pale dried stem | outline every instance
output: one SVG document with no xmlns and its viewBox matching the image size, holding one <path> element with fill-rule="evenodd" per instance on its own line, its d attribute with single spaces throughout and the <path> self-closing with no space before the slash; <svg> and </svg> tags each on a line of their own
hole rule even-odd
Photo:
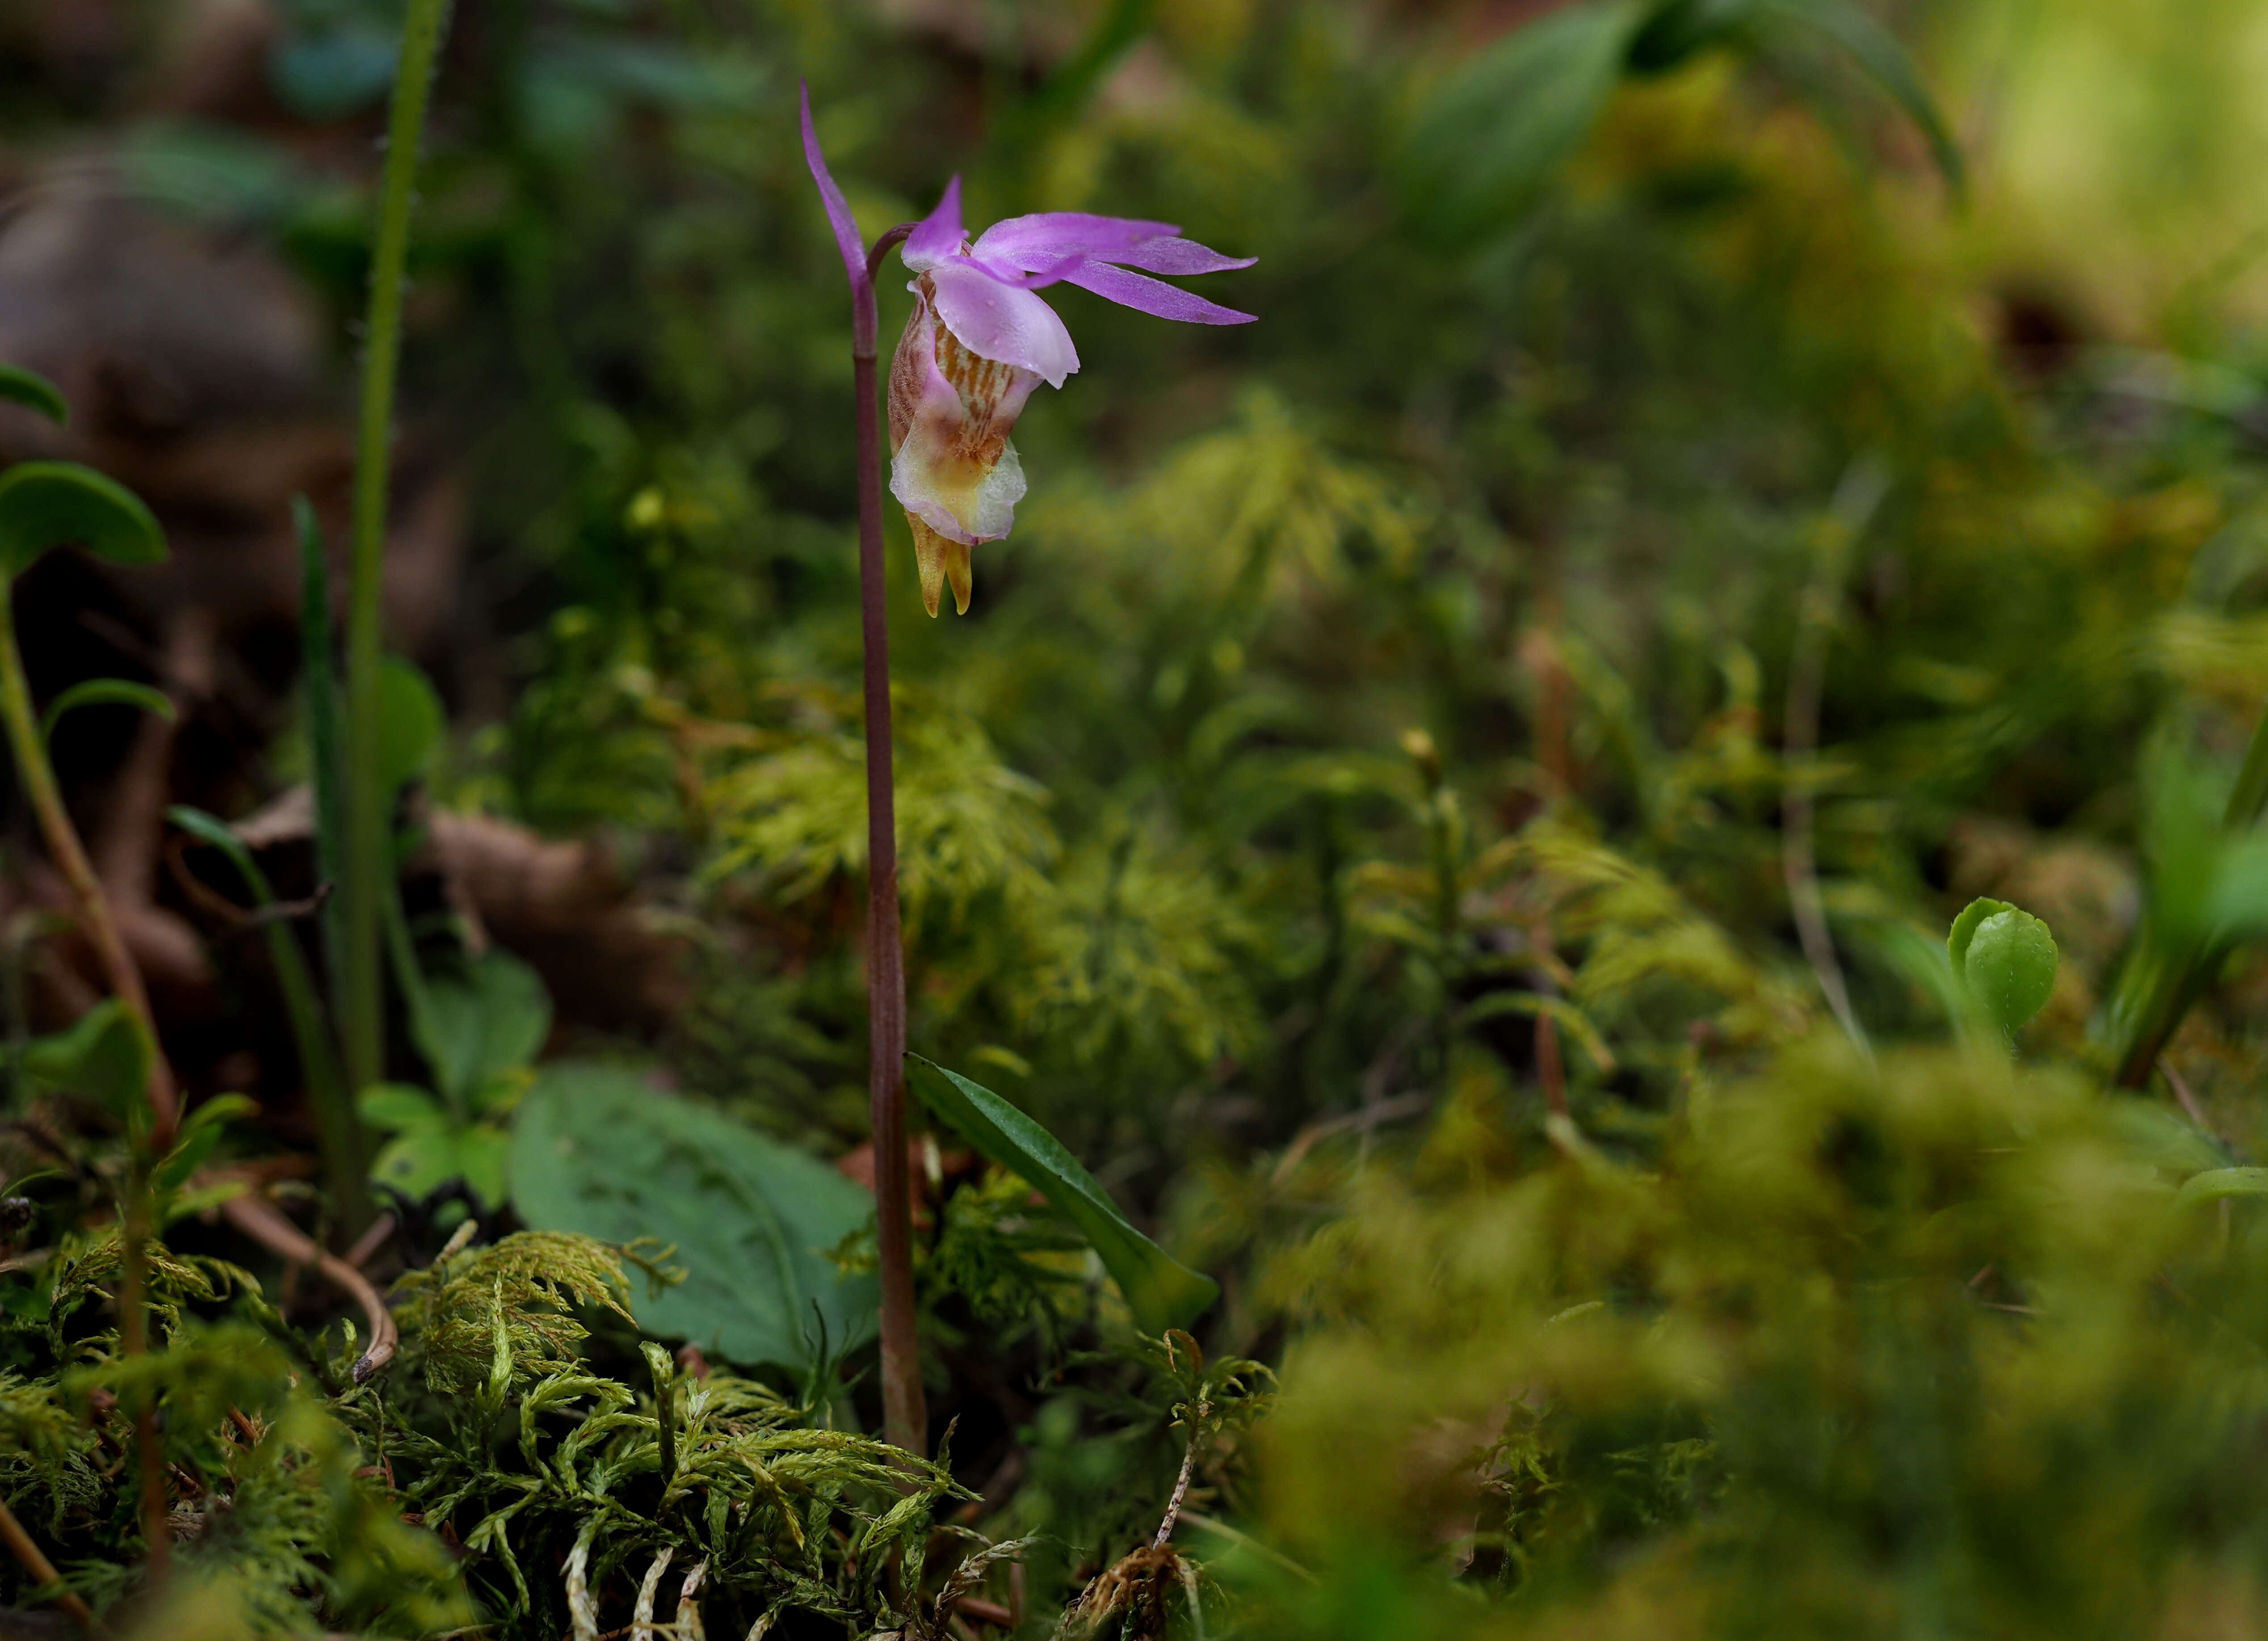
<svg viewBox="0 0 2268 1641">
<path fill-rule="evenodd" d="M 1180 1516 L 1186 1495 L 1193 1475 L 1194 1466 L 1202 1438 L 1200 1434 L 1193 1433 L 1186 1449 L 1176 1482 L 1160 1524 L 1152 1540 L 1152 1549 L 1163 1549 L 1170 1540 Z"/>
<path fill-rule="evenodd" d="M 368 1343 L 352 1369 L 355 1383 L 363 1384 L 391 1361 L 398 1349 L 398 1328 L 383 1299 L 368 1278 L 349 1262 L 323 1250 L 271 1204 L 249 1194 L 233 1197 L 222 1205 L 222 1213 L 237 1231 L 296 1266 L 313 1267 L 335 1288 L 353 1298 L 363 1311 L 369 1330 Z"/>
<path fill-rule="evenodd" d="M 1872 519 L 1888 488 L 1888 477 L 1878 459 L 1863 456 L 1848 469 L 1834 496 L 1799 610 L 1783 725 L 1783 873 L 1799 940 L 1830 1011 L 1860 1053 L 1872 1057 L 1868 1038 L 1856 1016 L 1828 925 L 1815 867 L 1814 788 L 1818 769 L 1817 747 L 1828 648 L 1850 549 Z"/>
</svg>

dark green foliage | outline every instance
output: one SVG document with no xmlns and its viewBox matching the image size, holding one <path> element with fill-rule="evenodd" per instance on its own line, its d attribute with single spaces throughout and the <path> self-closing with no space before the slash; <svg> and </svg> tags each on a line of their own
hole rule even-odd
<svg viewBox="0 0 2268 1641">
<path fill-rule="evenodd" d="M 169 1474 L 186 1479 L 172 1519 L 182 1552 L 175 1565 L 188 1584 L 223 1591 L 243 1635 L 305 1634 L 317 1615 L 376 1633 L 416 1635 L 464 1622 L 468 1612 L 451 1557 L 438 1540 L 406 1523 L 364 1470 L 370 1459 L 351 1432 L 364 1391 L 327 1396 L 323 1387 L 350 1386 L 345 1363 L 289 1331 L 247 1274 L 221 1260 L 150 1246 L 147 1274 L 155 1349 L 142 1356 L 122 1356 L 111 1307 L 122 1265 L 115 1227 L 83 1237 L 63 1231 L 57 1246 L 31 1262 L 10 1261 L 0 1346 L 18 1366 L 0 1375 L 0 1492 L 96 1606 L 131 1589 L 138 1557 L 131 1423 L 122 1408 L 147 1402 L 157 1410 Z M 12 1561 L 0 1568 L 0 1587 L 12 1601 L 26 1594 L 24 1576 Z M 55 1229 L 42 1209 L 33 1228 Z M 233 1316 L 206 1319 L 220 1305 Z"/>
<path fill-rule="evenodd" d="M 646 1332 L 690 1342 L 721 1362 L 816 1371 L 865 1342 L 875 1325 L 873 1281 L 845 1276 L 828 1253 L 873 1219 L 872 1197 L 825 1164 L 711 1111 L 665 1094 L 630 1070 L 568 1063 L 544 1068 L 515 1119 L 511 1162 L 513 1207 L 529 1225 L 628 1241 L 643 1237 L 668 1246 L 684 1280 L 667 1289 L 625 1299 Z"/>
<path fill-rule="evenodd" d="M 955 1492 L 946 1469 L 909 1462 L 874 1438 L 826 1428 L 763 1386 L 715 1372 L 696 1381 L 654 1350 L 652 1394 L 589 1370 L 576 1349 L 586 1333 L 573 1313 L 578 1304 L 619 1311 L 630 1288 L 623 1260 L 600 1243 L 552 1233 L 522 1232 L 486 1248 L 456 1245 L 404 1285 L 402 1375 L 425 1389 L 364 1410 L 363 1430 L 409 1475 L 404 1494 L 432 1526 L 446 1523 L 468 1553 L 468 1582 L 511 1635 L 532 1637 L 577 1633 L 666 1550 L 684 1568 L 704 1565 L 709 1623 L 737 1635 L 767 1612 L 806 1611 L 876 1630 L 905 1623 L 917 1610 L 902 1566 L 925 1540 L 932 1507 Z"/>
<path fill-rule="evenodd" d="M 32 408 L 58 425 L 68 424 L 69 408 L 59 389 L 43 376 L 17 365 L 0 363 L 0 399 Z"/>
<path fill-rule="evenodd" d="M 403 927 L 398 976 L 432 1088 L 375 1097 L 416 1182 L 504 1192 L 534 1231 L 451 1249 L 401 1284 L 402 1357 L 357 1391 L 337 1333 L 302 1338 L 211 1261 L 189 1179 L 156 1271 L 179 1453 L 241 1512 L 183 1560 L 238 1570 L 259 1625 L 460 1626 L 526 1641 L 622 1630 L 663 1551 L 657 1615 L 697 1563 L 708 1634 L 937 1631 L 946 1595 L 1022 1608 L 1020 1631 L 1270 1637 L 2213 1637 L 2264 1630 L 2262 935 L 2268 933 L 2267 759 L 2243 753 L 2268 687 L 2254 196 L 2210 188 L 2214 115 L 2139 4 L 2031 7 L 2040 47 L 1975 44 L 2015 7 L 1716 0 L 1535 7 L 1119 4 L 502 9 L 442 78 L 404 406 L 461 456 L 497 653 L 468 655 L 453 699 L 512 705 L 445 743 L 431 699 L 400 699 L 426 799 L 611 838 L 694 955 L 695 1002 L 646 1053 L 668 1077 L 534 1066 L 543 1007 L 505 971 Z M 895 1472 L 873 1440 L 858 1195 L 827 1166 L 865 1140 L 863 812 L 843 293 L 792 135 L 798 74 L 866 229 L 918 215 L 959 170 L 976 220 L 1042 208 L 1153 214 L 1258 262 L 1231 295 L 1262 323 L 1198 333 L 1053 290 L 1085 367 L 1017 426 L 1032 484 L 1011 539 L 979 549 L 969 622 L 917 621 L 904 537 L 889 540 L 912 1044 L 966 1074 L 916 1149 L 924 1365 L 953 1466 Z M 70 1153 L 10 1162 L 37 1215 L 3 1290 L 6 1495 L 91 1592 L 123 1589 L 137 1556 L 121 1421 L 73 1398 L 111 1374 L 117 1126 L 132 1076 L 102 1016 L 15 1059 L 26 1108 Z M 129 174 L 177 180 L 201 153 L 348 307 L 366 253 L 298 162 L 189 131 L 143 141 Z M 274 61 L 286 104 L 346 114 L 380 93 L 363 7 L 289 8 Z M 2182 101 L 2146 182 L 2070 261 L 2088 130 L 2157 95 Z M 276 1350 L 299 1373 L 300 1446 L 225 1453 L 214 1395 L 266 1398 Z M 1119 1332 L 1165 1251 L 1220 1290 L 1187 1337 Z M 437 1586 L 401 1506 L 456 1540 L 469 1608 Z M 2223 3 L 2179 23 L 2239 80 L 2248 54 Z M 2062 75 L 2084 121 L 2026 127 L 2025 85 Z M 956 1150 L 976 1130 L 1086 1218 Z M 630 1322 L 755 1373 L 692 1378 Z M 688 1280 L 659 1290 L 579 1231 L 631 1245 Z M 1971 210 L 1948 209 L 1955 129 L 1979 144 Z M 2211 232 L 2152 230 L 2151 200 L 2195 197 Z M 401 1614 L 353 1604 L 398 1564 Z M 1874 1056 L 1844 1041 L 1830 972 Z M 1816 900 L 1832 969 L 1793 913 Z"/>
<path fill-rule="evenodd" d="M 2221 1228 L 2182 1185 L 2213 1152 L 2156 1107 L 2108 1102 L 2075 1078 L 2010 1071 L 1990 1056 L 1900 1054 L 1876 1071 L 1817 1045 L 1695 1106 L 1656 1174 L 1638 1174 L 1579 1149 L 1537 1173 L 1404 1195 L 1366 1186 L 1346 1223 L 1282 1267 L 1287 1299 L 1318 1318 L 1359 1312 L 1363 1327 L 1324 1320 L 1289 1364 L 1293 1390 L 1268 1435 L 1270 1519 L 1333 1583 L 1359 1582 L 1382 1541 L 1344 1556 L 1368 1532 L 1422 1555 L 1432 1532 L 1460 1534 L 1459 1564 L 1518 1593 L 1494 1633 L 1521 1634 L 1555 1614 L 1593 1635 L 1746 1633 L 1758 1615 L 1822 1633 L 1890 1636 L 1933 1621 L 2005 1635 L 2132 1633 L 2168 1603 L 2235 1600 L 2262 1553 L 2260 1496 L 2246 1433 L 2256 1426 L 2258 1225 L 2247 1216 Z M 1406 1633 L 1476 1633 L 1437 1627 L 1412 1604 Z"/>
<path fill-rule="evenodd" d="M 48 550 L 62 545 L 80 546 L 100 558 L 122 565 L 147 565 L 164 561 L 167 552 L 160 527 L 145 505 L 122 484 L 81 464 L 55 462 L 20 462 L 0 473 L 0 569 L 11 577 L 20 574 Z"/>
<path fill-rule="evenodd" d="M 1130 1224 L 1087 1172 L 1045 1130 L 989 1089 L 917 1056 L 909 1056 L 909 1077 L 933 1113 L 994 1163 L 1015 1172 L 1080 1232 L 1112 1275 L 1143 1333 L 1161 1332 L 1192 1321 L 1218 1297 L 1218 1284 L 1177 1262 Z"/>
</svg>

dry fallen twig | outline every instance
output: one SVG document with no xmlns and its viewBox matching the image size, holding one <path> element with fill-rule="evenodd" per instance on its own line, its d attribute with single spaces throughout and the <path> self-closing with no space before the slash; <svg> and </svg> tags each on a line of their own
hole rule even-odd
<svg viewBox="0 0 2268 1641">
<path fill-rule="evenodd" d="M 352 1265 L 322 1250 L 269 1201 L 248 1194 L 233 1197 L 222 1205 L 221 1212 L 239 1232 L 294 1264 L 313 1267 L 335 1288 L 353 1297 L 363 1310 L 369 1327 L 369 1342 L 352 1369 L 355 1383 L 363 1384 L 391 1361 L 398 1347 L 398 1329 L 377 1288 Z"/>
</svg>

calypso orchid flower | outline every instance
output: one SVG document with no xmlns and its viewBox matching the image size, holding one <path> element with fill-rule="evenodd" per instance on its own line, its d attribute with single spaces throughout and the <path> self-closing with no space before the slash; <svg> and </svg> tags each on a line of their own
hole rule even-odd
<svg viewBox="0 0 2268 1641">
<path fill-rule="evenodd" d="M 924 608 L 937 615 L 941 586 L 950 581 L 957 611 L 967 612 L 971 591 L 970 549 L 1008 535 L 1027 482 L 1010 433 L 1032 390 L 1042 381 L 1057 389 L 1080 365 L 1070 332 L 1036 289 L 1057 283 L 1073 285 L 1123 306 L 1180 322 L 1222 325 L 1251 322 L 1256 316 L 1219 306 L 1149 275 L 1186 276 L 1249 267 L 1255 259 L 1227 257 L 1182 237 L 1173 224 L 1069 212 L 1044 212 L 1002 220 L 970 240 L 961 220 L 960 178 L 954 177 L 932 214 L 906 234 L 900 255 L 914 278 L 915 308 L 892 360 L 887 403 L 893 460 L 890 487 L 912 527 Z M 851 248 L 862 244 L 818 147 L 806 94 L 802 115 L 806 159 L 842 244 L 856 291 L 865 267 Z"/>
</svg>

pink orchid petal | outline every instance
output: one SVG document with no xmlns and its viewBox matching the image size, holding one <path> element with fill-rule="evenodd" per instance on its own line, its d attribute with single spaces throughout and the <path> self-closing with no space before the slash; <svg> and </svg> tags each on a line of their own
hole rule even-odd
<svg viewBox="0 0 2268 1641">
<path fill-rule="evenodd" d="M 1072 270 L 1087 263 L 1088 259 L 1082 255 L 1071 254 L 1050 259 L 1041 259 L 1044 264 L 1024 273 L 997 261 L 972 256 L 961 256 L 952 259 L 962 265 L 974 268 L 1003 285 L 1023 290 L 1036 289 L 1065 280 Z"/>
<path fill-rule="evenodd" d="M 1047 303 L 1031 291 L 1012 287 L 959 258 L 939 264 L 929 275 L 935 286 L 938 315 L 969 351 L 983 358 L 1030 371 L 1057 388 L 1079 367 L 1076 347 L 1059 317 Z"/>
<path fill-rule="evenodd" d="M 1144 241 L 1178 234 L 1177 225 L 1072 212 L 1042 212 L 1006 219 L 989 226 L 972 247 L 976 256 L 997 260 L 1028 270 L 1068 255 L 1079 255 L 1094 261 L 1117 261 Z"/>
<path fill-rule="evenodd" d="M 1094 260 L 1107 261 L 1158 274 L 1185 276 L 1242 269 L 1254 265 L 1257 259 L 1228 257 L 1191 240 L 1167 237 L 1145 240 L 1129 253 Z"/>
<path fill-rule="evenodd" d="M 1065 282 L 1084 288 L 1111 301 L 1164 319 L 1184 322 L 1220 325 L 1254 322 L 1256 315 L 1229 309 L 1156 279 L 1104 264 L 1090 263 L 1064 275 Z"/>
<path fill-rule="evenodd" d="M 954 175 L 938 205 L 915 229 L 903 243 L 901 255 L 906 268 L 917 273 L 927 270 L 941 261 L 960 252 L 965 237 L 961 208 L 961 178 Z"/>
<path fill-rule="evenodd" d="M 807 164 L 822 200 L 854 291 L 866 283 L 865 240 L 840 189 L 832 178 L 820 146 L 813 121 L 807 84 L 801 85 L 801 134 Z"/>
</svg>

